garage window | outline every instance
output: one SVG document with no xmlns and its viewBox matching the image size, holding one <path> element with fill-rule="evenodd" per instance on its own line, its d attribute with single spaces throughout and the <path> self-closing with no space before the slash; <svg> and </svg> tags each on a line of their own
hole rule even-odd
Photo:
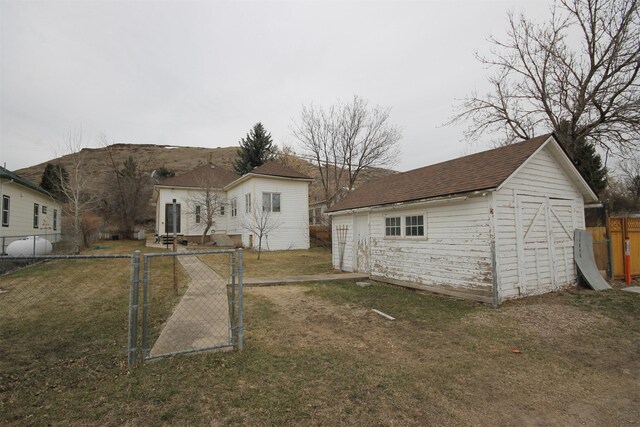
<svg viewBox="0 0 640 427">
<path fill-rule="evenodd" d="M 412 216 L 405 216 L 405 234 L 407 237 L 424 236 L 424 215 L 416 215 Z"/>
<path fill-rule="evenodd" d="M 392 236 L 401 236 L 401 217 L 386 217 L 385 220 L 385 236 L 389 237 Z"/>
</svg>

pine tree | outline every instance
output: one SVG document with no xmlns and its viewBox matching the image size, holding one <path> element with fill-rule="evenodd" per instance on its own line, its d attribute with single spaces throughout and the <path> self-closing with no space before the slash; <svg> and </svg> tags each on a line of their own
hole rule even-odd
<svg viewBox="0 0 640 427">
<path fill-rule="evenodd" d="M 595 145 L 589 142 L 584 138 L 577 138 L 569 133 L 570 126 L 568 122 L 562 120 L 556 133 L 560 144 L 565 150 L 580 173 L 596 194 L 600 193 L 607 187 L 607 169 L 603 166 L 601 156 L 596 152 Z"/>
<path fill-rule="evenodd" d="M 41 179 L 40 187 L 47 191 L 63 202 L 66 200 L 62 187 L 62 181 L 67 182 L 68 180 L 68 174 L 64 167 L 59 164 L 55 165 L 50 163 L 47 163 Z"/>
<path fill-rule="evenodd" d="M 271 136 L 264 128 L 261 123 L 257 123 L 246 136 L 247 137 L 240 140 L 240 147 L 237 151 L 238 158 L 235 163 L 234 168 L 236 172 L 241 175 L 245 174 L 251 171 L 255 168 L 269 161 L 274 160 L 277 152 L 276 148 L 273 144 Z"/>
</svg>

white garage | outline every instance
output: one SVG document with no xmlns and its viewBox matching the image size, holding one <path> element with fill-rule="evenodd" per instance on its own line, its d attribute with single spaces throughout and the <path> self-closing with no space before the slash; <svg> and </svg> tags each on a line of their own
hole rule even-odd
<svg viewBox="0 0 640 427">
<path fill-rule="evenodd" d="M 366 273 L 373 279 L 497 304 L 506 299 L 554 291 L 576 283 L 577 278 L 573 257 L 573 229 L 584 229 L 584 205 L 598 200 L 552 135 L 545 135 L 519 143 L 390 176 L 365 184 L 331 208 L 333 235 L 333 263 L 335 268 Z"/>
</svg>

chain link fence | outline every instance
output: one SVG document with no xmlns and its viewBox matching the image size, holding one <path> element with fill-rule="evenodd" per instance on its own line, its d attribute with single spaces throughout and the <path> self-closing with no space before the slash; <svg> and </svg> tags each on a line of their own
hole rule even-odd
<svg viewBox="0 0 640 427">
<path fill-rule="evenodd" d="M 242 348 L 242 251 L 230 250 L 226 251 L 214 250 L 189 253 L 86 255 L 55 255 L 20 257 L 0 256 L 0 307 L 0 392 L 10 389 L 15 382 L 25 381 L 24 371 L 49 369 L 53 366 L 133 366 L 137 362 L 140 346 L 144 360 L 203 350 Z"/>
<path fill-rule="evenodd" d="M 10 272 L 0 275 L 0 408 L 11 408 L 11 402 L 32 398 L 45 388 L 62 387 L 100 375 L 101 369 L 126 367 L 126 357 L 131 255 L 102 255 L 98 256 L 72 256 L 0 257 L 0 268 L 7 270 L 7 264 L 11 264 Z"/>
<path fill-rule="evenodd" d="M 142 279 L 142 353 L 145 360 L 201 351 L 231 349 L 235 346 L 242 348 L 242 333 L 241 268 L 242 252 L 234 250 L 217 250 L 145 255 Z"/>
</svg>

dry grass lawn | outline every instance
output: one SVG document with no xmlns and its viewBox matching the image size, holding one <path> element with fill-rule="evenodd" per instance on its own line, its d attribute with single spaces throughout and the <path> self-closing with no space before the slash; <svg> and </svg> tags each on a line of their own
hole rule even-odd
<svg viewBox="0 0 640 427">
<path fill-rule="evenodd" d="M 99 287 L 84 299 L 83 308 L 73 308 L 54 298 L 52 304 L 26 307 L 20 316 L 7 316 L 0 293 L 0 425 L 415 425 L 640 426 L 640 295 L 615 290 L 603 292 L 575 290 L 506 303 L 498 309 L 466 301 L 416 292 L 382 284 L 361 288 L 349 281 L 245 289 L 246 342 L 243 353 L 216 353 L 177 357 L 143 365 L 129 372 L 125 365 L 127 289 L 109 290 L 109 281 L 102 280 Z M 371 311 L 374 307 L 397 318 L 391 322 Z M 82 276 L 106 273 L 86 267 Z M 45 297 L 55 288 L 40 287 Z"/>
</svg>

